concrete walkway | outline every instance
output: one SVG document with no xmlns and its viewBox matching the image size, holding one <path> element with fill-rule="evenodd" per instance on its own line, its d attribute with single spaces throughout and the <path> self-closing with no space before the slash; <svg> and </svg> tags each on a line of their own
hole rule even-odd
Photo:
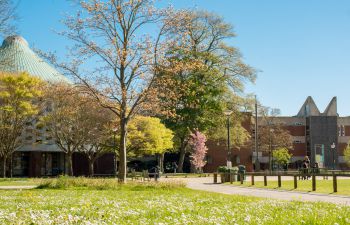
<svg viewBox="0 0 350 225">
<path fill-rule="evenodd" d="M 325 202 L 343 205 L 350 206 L 350 197 L 345 196 L 331 195 L 315 193 L 298 192 L 278 190 L 273 190 L 257 188 L 238 187 L 226 184 L 213 184 L 213 177 L 208 177 L 206 178 L 193 178 L 181 179 L 187 183 L 187 187 L 191 189 L 198 190 L 220 193 L 225 194 L 236 195 L 251 196 L 271 199 L 275 199 L 293 201 L 304 201 L 321 202 Z"/>
<path fill-rule="evenodd" d="M 29 189 L 33 189 L 37 187 L 38 186 L 0 186 L 0 190 L 18 190 Z"/>
</svg>

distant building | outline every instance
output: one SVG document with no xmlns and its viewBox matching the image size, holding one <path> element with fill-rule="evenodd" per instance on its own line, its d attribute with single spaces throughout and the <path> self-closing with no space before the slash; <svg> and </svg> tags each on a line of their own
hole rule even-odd
<svg viewBox="0 0 350 225">
<path fill-rule="evenodd" d="M 54 139 L 48 135 L 45 127 L 36 126 L 37 121 L 28 122 L 24 133 L 21 136 L 23 145 L 14 153 L 12 158 L 9 163 L 8 167 L 12 167 L 13 176 L 27 176 L 31 177 L 46 176 L 54 176 L 65 172 L 66 164 L 66 158 L 64 154 L 55 143 Z M 72 83 L 68 79 L 47 63 L 31 50 L 26 40 L 19 36 L 10 36 L 4 40 L 0 49 L 0 71 L 12 73 L 26 72 L 33 76 L 36 76 L 47 82 L 53 83 L 60 82 Z M 114 156 L 110 157 L 103 156 L 95 163 L 95 174 L 109 173 L 110 174 L 114 173 Z M 86 159 L 78 153 L 73 156 L 73 168 L 77 175 L 81 175 L 88 174 L 88 166 Z"/>
<path fill-rule="evenodd" d="M 350 139 L 350 117 L 340 117 L 337 112 L 337 97 L 333 98 L 323 113 L 320 112 L 312 97 L 308 97 L 296 116 L 290 117 L 277 117 L 273 120 L 276 124 L 280 124 L 289 131 L 293 139 L 293 147 L 290 151 L 293 155 L 288 168 L 296 169 L 301 166 L 302 161 L 306 155 L 309 157 L 313 166 L 316 162 L 322 167 L 332 169 L 344 169 L 348 168 L 344 159 L 344 151 Z M 217 143 L 210 141 L 208 143 L 209 149 L 207 159 L 208 163 L 205 169 L 208 172 L 214 172 L 218 166 L 226 165 L 227 155 L 227 150 L 226 143 Z M 247 146 L 240 149 L 231 149 L 232 160 L 234 165 L 246 165 L 248 171 L 252 171 L 254 168 L 253 164 L 256 157 L 254 145 Z M 269 160 L 268 153 L 258 151 L 258 158 L 263 169 L 267 169 Z M 254 139 L 254 118 L 243 121 L 243 125 L 251 134 Z M 268 126 L 262 118 L 258 118 L 258 127 Z M 251 142 L 255 142 L 252 138 Z"/>
</svg>

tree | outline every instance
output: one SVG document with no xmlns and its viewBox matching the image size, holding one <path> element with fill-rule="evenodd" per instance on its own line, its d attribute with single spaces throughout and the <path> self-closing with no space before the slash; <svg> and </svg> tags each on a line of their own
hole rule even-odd
<svg viewBox="0 0 350 225">
<path fill-rule="evenodd" d="M 91 101 L 87 102 L 88 111 L 83 112 L 88 114 L 84 123 L 80 124 L 84 126 L 79 128 L 86 130 L 85 135 L 86 135 L 85 140 L 82 145 L 78 148 L 78 152 L 82 153 L 87 157 L 89 166 L 89 174 L 91 177 L 94 176 L 94 164 L 97 159 L 107 152 L 111 152 L 111 148 L 108 147 L 108 142 L 111 136 L 110 134 L 113 129 L 112 126 L 113 124 L 112 115 L 110 111 L 100 107 L 97 102 L 90 98 Z"/>
<path fill-rule="evenodd" d="M 286 148 L 278 148 L 273 151 L 273 157 L 276 162 L 280 168 L 280 166 L 288 165 L 289 162 L 292 156 L 292 154 L 290 154 L 288 149 Z"/>
<path fill-rule="evenodd" d="M 10 0 L 0 0 L 0 35 L 9 35 L 14 33 L 15 31 L 15 27 L 13 26 L 13 22 L 15 19 L 16 18 L 15 13 L 15 7 L 13 6 L 13 2 Z"/>
<path fill-rule="evenodd" d="M 206 136 L 200 132 L 199 131 L 195 131 L 190 137 L 189 144 L 190 145 L 192 150 L 191 157 L 191 162 L 192 164 L 198 172 L 202 172 L 202 168 L 206 165 L 205 157 L 208 149 L 207 148 L 205 142 L 206 144 Z"/>
<path fill-rule="evenodd" d="M 277 116 L 279 113 L 279 109 L 271 109 L 266 107 L 261 109 L 261 114 L 259 127 L 258 138 L 258 146 L 260 150 L 269 154 L 269 166 L 272 171 L 272 161 L 273 151 L 276 149 L 283 148 L 290 149 L 293 147 L 292 136 L 288 130 L 286 129 L 285 125 L 278 122 Z"/>
<path fill-rule="evenodd" d="M 81 11 L 75 16 L 66 18 L 64 22 L 68 29 L 60 34 L 75 42 L 71 49 L 71 63 L 58 63 L 54 56 L 48 56 L 55 65 L 62 69 L 62 72 L 77 79 L 77 81 L 84 85 L 86 91 L 98 101 L 104 107 L 112 111 L 119 120 L 119 170 L 118 177 L 121 182 L 126 182 L 127 126 L 132 116 L 137 115 L 140 111 L 155 108 L 156 91 L 151 87 L 157 74 L 155 67 L 162 54 L 162 47 L 166 40 L 161 38 L 165 31 L 165 25 L 161 24 L 168 11 L 155 8 L 152 0 L 110 0 L 106 1 L 98 0 L 80 1 Z M 144 35 L 145 30 L 158 29 L 155 36 L 150 35 Z M 95 67 L 91 70 L 83 67 L 89 62 L 94 62 Z"/>
<path fill-rule="evenodd" d="M 128 148 L 132 152 L 134 156 L 153 155 L 159 155 L 159 166 L 163 172 L 163 167 L 164 153 L 169 150 L 173 148 L 173 132 L 165 127 L 165 125 L 161 123 L 160 119 L 152 117 L 137 116 L 130 121 L 129 129 Z"/>
<path fill-rule="evenodd" d="M 158 79 L 159 93 L 162 105 L 170 115 L 166 115 L 163 119 L 168 127 L 174 131 L 178 148 L 180 153 L 178 171 L 183 172 L 183 165 L 189 138 L 189 135 L 197 129 L 204 131 L 216 126 L 216 119 L 221 116 L 225 108 L 222 102 L 223 96 L 227 93 L 232 93 L 233 90 L 239 92 L 243 91 L 244 81 L 254 81 L 255 77 L 255 70 L 243 63 L 239 51 L 235 48 L 227 44 L 226 41 L 232 39 L 235 35 L 231 25 L 225 22 L 221 17 L 214 14 L 203 11 L 198 11 L 182 10 L 180 16 L 175 13 L 170 19 L 173 24 L 179 24 L 169 28 L 169 39 L 174 39 L 174 44 L 168 49 L 166 61 L 164 66 L 160 66 L 162 76 Z"/>
<path fill-rule="evenodd" d="M 52 136 L 58 146 L 67 156 L 67 163 L 68 175 L 73 176 L 72 154 L 76 152 L 82 152 L 88 156 L 90 172 L 92 175 L 93 171 L 93 164 L 103 151 L 101 144 L 103 143 L 105 136 L 105 126 L 111 121 L 111 117 L 90 96 L 81 93 L 79 87 L 61 83 L 53 84 L 48 87 L 45 94 L 47 105 L 49 109 L 43 120 L 48 129 L 48 133 Z"/>
<path fill-rule="evenodd" d="M 3 160 L 3 172 L 2 176 L 6 177 L 6 169 L 7 159 L 12 156 L 13 152 L 17 150 L 22 145 L 21 134 L 23 133 L 27 123 L 34 119 L 34 116 L 38 114 L 39 110 L 39 98 L 42 94 L 41 90 L 43 83 L 39 78 L 32 77 L 25 73 L 15 74 L 1 73 L 0 76 L 0 156 Z"/>
<path fill-rule="evenodd" d="M 350 165 L 350 144 L 349 142 L 345 150 L 344 151 L 344 157 L 347 164 Z"/>
</svg>

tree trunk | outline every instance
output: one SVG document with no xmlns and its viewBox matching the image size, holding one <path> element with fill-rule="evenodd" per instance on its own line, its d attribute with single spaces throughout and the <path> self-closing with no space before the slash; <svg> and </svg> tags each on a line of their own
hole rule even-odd
<svg viewBox="0 0 350 225">
<path fill-rule="evenodd" d="M 165 153 L 161 153 L 163 154 L 159 154 L 159 160 L 158 164 L 161 172 L 164 173 L 164 157 Z"/>
<path fill-rule="evenodd" d="M 6 178 L 6 166 L 7 160 L 6 156 L 3 156 L 3 169 L 2 173 L 3 171 L 2 177 L 5 178 Z"/>
<path fill-rule="evenodd" d="M 89 173 L 90 177 L 93 177 L 94 175 L 94 160 L 90 159 L 89 160 Z"/>
<path fill-rule="evenodd" d="M 179 152 L 180 151 L 179 161 L 178 166 L 178 171 L 179 173 L 183 173 L 183 166 L 185 158 L 186 152 L 186 146 L 185 141 L 183 138 L 181 141 Z"/>
<path fill-rule="evenodd" d="M 68 171 L 66 172 L 68 172 L 68 176 L 73 176 L 73 172 L 72 157 L 72 153 L 68 153 L 67 156 L 67 167 Z"/>
<path fill-rule="evenodd" d="M 126 168 L 127 164 L 126 157 L 126 145 L 127 127 L 127 120 L 124 118 L 122 118 L 120 124 L 120 137 L 119 160 L 119 165 L 118 178 L 119 182 L 124 183 L 126 183 L 126 177 L 127 173 Z"/>
<path fill-rule="evenodd" d="M 13 175 L 13 153 L 11 154 L 10 163 L 10 176 L 12 179 Z"/>
</svg>

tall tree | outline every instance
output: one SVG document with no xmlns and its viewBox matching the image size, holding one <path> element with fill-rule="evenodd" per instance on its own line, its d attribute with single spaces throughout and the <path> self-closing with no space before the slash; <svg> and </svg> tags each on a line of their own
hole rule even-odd
<svg viewBox="0 0 350 225">
<path fill-rule="evenodd" d="M 57 63 L 54 57 L 50 57 L 52 62 L 62 69 L 65 74 L 75 77 L 77 81 L 84 85 L 86 91 L 96 98 L 102 106 L 112 111 L 118 119 L 120 136 L 119 143 L 119 170 L 118 177 L 121 182 L 126 182 L 127 125 L 132 116 L 143 110 L 154 108 L 155 90 L 151 88 L 157 73 L 154 66 L 160 58 L 165 40 L 162 37 L 166 26 L 161 24 L 168 11 L 155 8 L 153 0 L 90 0 L 80 2 L 81 10 L 76 16 L 66 18 L 64 22 L 67 27 L 67 31 L 60 33 L 64 36 L 73 41 L 74 45 L 71 49 L 72 63 Z M 84 67 L 87 62 L 94 62 L 95 68 L 89 70 Z M 143 34 L 148 30 L 156 31 L 148 34 Z"/>
<path fill-rule="evenodd" d="M 255 77 L 255 70 L 243 63 L 239 51 L 226 43 L 235 36 L 232 26 L 224 21 L 221 17 L 214 14 L 203 11 L 189 11 L 185 10 L 180 12 L 180 16 L 175 13 L 170 19 L 175 26 L 169 27 L 169 39 L 173 39 L 175 44 L 168 49 L 167 60 L 162 68 L 163 72 L 158 84 L 159 88 L 160 98 L 164 106 L 170 114 L 163 118 L 168 127 L 174 130 L 176 139 L 180 154 L 178 171 L 182 172 L 189 136 L 196 129 L 206 131 L 217 124 L 216 120 L 222 113 L 225 107 L 222 101 L 226 93 L 234 91 L 239 92 L 243 91 L 243 81 L 254 81 Z"/>
<path fill-rule="evenodd" d="M 33 117 L 39 113 L 39 98 L 42 94 L 41 90 L 43 83 L 39 78 L 32 77 L 25 73 L 19 74 L 14 74 L 0 73 L 0 156 L 3 161 L 3 177 L 6 177 L 6 169 L 7 159 L 12 156 L 13 152 L 17 150 L 22 145 L 21 134 L 23 133 L 27 123 L 34 119 Z"/>
</svg>

